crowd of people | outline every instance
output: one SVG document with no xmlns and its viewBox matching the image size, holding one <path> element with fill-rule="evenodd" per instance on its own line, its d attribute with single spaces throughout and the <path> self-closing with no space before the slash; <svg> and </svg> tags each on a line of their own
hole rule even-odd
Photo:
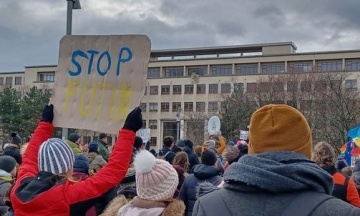
<svg viewBox="0 0 360 216">
<path fill-rule="evenodd" d="M 249 140 L 229 141 L 225 149 L 217 147 L 217 140 L 209 139 L 200 146 L 195 146 L 191 140 L 175 140 L 170 136 L 163 138 L 163 148 L 157 152 L 150 149 L 136 133 L 142 126 L 141 108 L 137 108 L 128 114 L 124 125 L 119 131 L 118 139 L 110 151 L 107 142 L 107 134 L 101 133 L 98 141 L 91 141 L 85 149 L 80 142 L 80 136 L 71 133 L 66 141 L 52 137 L 54 127 L 52 123 L 54 117 L 53 106 L 48 104 L 43 111 L 41 120 L 27 145 L 21 146 L 22 140 L 18 134 L 13 133 L 0 158 L 0 215 L 44 215 L 109 216 L 160 215 L 165 216 L 262 215 L 360 215 L 360 161 L 356 162 L 353 168 L 337 158 L 336 150 L 327 141 L 313 144 L 311 128 L 305 118 L 298 110 L 286 105 L 267 105 L 254 112 L 251 118 L 249 129 Z"/>
</svg>

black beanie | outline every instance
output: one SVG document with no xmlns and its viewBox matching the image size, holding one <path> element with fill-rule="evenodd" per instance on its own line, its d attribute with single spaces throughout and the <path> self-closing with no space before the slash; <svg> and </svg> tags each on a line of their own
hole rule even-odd
<svg viewBox="0 0 360 216">
<path fill-rule="evenodd" d="M 136 150 L 140 150 L 141 146 L 143 145 L 143 141 L 141 137 L 137 136 L 136 136 L 134 141 L 134 145 L 133 145 Z"/>
<path fill-rule="evenodd" d="M 0 169 L 6 171 L 4 172 L 10 173 L 15 167 L 17 163 L 15 159 L 14 158 L 10 156 L 4 155 L 5 156 L 0 156 Z"/>
<path fill-rule="evenodd" d="M 15 144 L 20 146 L 22 142 L 22 139 L 19 137 L 21 136 L 19 136 L 15 133 L 11 133 L 11 137 L 10 142 L 11 144 Z"/>
<path fill-rule="evenodd" d="M 201 158 L 201 162 L 206 165 L 213 166 L 217 161 L 216 155 L 211 151 L 210 150 L 206 150 L 202 153 Z"/>
</svg>

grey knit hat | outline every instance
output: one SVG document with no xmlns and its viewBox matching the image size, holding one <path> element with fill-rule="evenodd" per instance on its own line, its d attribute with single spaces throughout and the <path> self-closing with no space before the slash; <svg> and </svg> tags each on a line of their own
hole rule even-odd
<svg viewBox="0 0 360 216">
<path fill-rule="evenodd" d="M 50 172 L 54 174 L 61 174 L 65 173 L 70 170 L 73 166 L 75 158 L 72 150 L 63 140 L 56 138 L 51 138 L 44 142 L 40 147 L 38 155 L 38 161 L 39 171 L 43 171 Z"/>
</svg>

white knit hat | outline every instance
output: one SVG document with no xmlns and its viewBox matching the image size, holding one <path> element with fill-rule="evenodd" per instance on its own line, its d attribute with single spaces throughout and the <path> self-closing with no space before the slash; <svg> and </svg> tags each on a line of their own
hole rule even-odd
<svg viewBox="0 0 360 216">
<path fill-rule="evenodd" d="M 70 170 L 73 166 L 75 158 L 72 150 L 63 140 L 56 138 L 52 138 L 45 141 L 40 147 L 38 154 L 38 161 L 39 171 L 43 171 L 50 172 L 54 174 L 61 174 L 65 173 Z"/>
<path fill-rule="evenodd" d="M 155 158 L 151 153 L 146 150 L 141 150 L 136 156 L 134 162 L 136 173 L 136 186 L 137 194 L 140 198 L 148 200 L 159 201 L 167 200 L 173 198 L 175 192 L 179 181 L 177 172 L 167 161 Z"/>
</svg>

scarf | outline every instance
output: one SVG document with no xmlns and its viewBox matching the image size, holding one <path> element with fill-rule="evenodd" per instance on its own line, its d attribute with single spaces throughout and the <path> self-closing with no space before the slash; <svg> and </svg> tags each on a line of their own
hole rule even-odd
<svg viewBox="0 0 360 216">
<path fill-rule="evenodd" d="M 254 192 L 262 192 L 281 193 L 310 190 L 328 194 L 331 194 L 333 189 L 333 183 L 332 176 L 313 162 L 302 155 L 294 152 L 286 151 L 275 151 L 252 155 L 247 155 L 240 158 L 239 161 L 234 163 L 225 171 L 224 178 L 225 183 L 224 188 L 231 190 L 236 190 Z"/>
</svg>

